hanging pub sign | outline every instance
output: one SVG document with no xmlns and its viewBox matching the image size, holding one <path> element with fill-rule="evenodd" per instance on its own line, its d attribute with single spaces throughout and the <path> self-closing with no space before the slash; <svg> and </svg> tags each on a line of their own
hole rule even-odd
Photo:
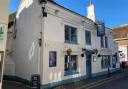
<svg viewBox="0 0 128 89">
<path fill-rule="evenodd" d="M 104 36 L 105 34 L 105 26 L 104 22 L 100 21 L 98 21 L 97 24 L 97 36 Z"/>
<path fill-rule="evenodd" d="M 4 36 L 4 27 L 2 26 L 0 26 L 0 40 L 3 40 Z"/>
</svg>

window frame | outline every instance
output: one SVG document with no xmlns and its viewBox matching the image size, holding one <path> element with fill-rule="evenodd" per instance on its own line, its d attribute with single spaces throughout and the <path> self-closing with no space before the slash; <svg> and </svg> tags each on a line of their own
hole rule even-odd
<svg viewBox="0 0 128 89">
<path fill-rule="evenodd" d="M 109 68 L 111 66 L 111 59 L 110 59 L 110 55 L 102 55 L 102 58 L 101 58 L 101 67 L 103 69 Z M 108 57 L 108 59 L 102 59 L 106 57 Z M 109 64 L 106 64 L 106 63 L 109 63 Z M 109 59 L 109 61 L 107 61 Z M 103 61 L 105 61 L 104 63 Z M 104 64 L 105 64 L 105 65 Z"/>
<path fill-rule="evenodd" d="M 72 26 L 66 25 L 65 25 L 65 43 L 77 44 L 78 42 L 78 41 L 77 28 Z M 69 36 L 69 40 L 66 39 L 66 30 L 67 30 L 67 32 L 69 33 L 67 33 Z M 73 40 L 72 36 L 73 38 L 73 35 L 77 35 L 75 36 L 75 40 Z M 75 34 L 72 34 L 72 32 L 73 30 Z M 66 28 L 69 28 L 67 29 L 66 29 Z"/>
<path fill-rule="evenodd" d="M 79 73 L 78 70 L 78 55 L 69 55 L 71 56 L 65 55 L 64 58 L 64 76 L 73 75 Z M 71 66 L 73 62 L 72 58 L 73 56 L 77 57 L 75 59 L 75 67 L 77 68 L 73 69 L 72 70 L 72 66 Z M 68 71 L 67 69 L 66 71 L 66 65 L 70 66 L 69 67 Z M 68 58 L 69 56 L 69 60 Z M 67 60 L 67 62 L 65 61 Z M 66 58 L 67 56 L 67 59 Z"/>
</svg>

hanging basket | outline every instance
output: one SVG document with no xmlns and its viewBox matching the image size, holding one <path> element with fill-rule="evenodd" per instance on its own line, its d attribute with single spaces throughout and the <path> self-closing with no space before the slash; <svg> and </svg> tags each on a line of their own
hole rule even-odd
<svg viewBox="0 0 128 89">
<path fill-rule="evenodd" d="M 68 50 L 67 48 L 67 52 L 66 50 L 68 56 L 71 55 L 72 51 L 70 48 Z"/>
</svg>

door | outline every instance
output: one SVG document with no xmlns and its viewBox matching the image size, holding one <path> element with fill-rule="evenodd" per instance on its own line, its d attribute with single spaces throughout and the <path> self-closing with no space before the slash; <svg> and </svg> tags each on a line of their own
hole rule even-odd
<svg viewBox="0 0 128 89">
<path fill-rule="evenodd" d="M 92 59 L 91 54 L 86 54 L 86 75 L 89 79 L 92 75 L 92 65 L 91 61 Z"/>
</svg>

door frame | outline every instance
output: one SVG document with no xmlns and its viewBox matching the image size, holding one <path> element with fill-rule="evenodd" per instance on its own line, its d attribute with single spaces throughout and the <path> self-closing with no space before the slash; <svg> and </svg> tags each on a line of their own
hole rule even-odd
<svg viewBox="0 0 128 89">
<path fill-rule="evenodd" d="M 90 53 L 86 53 L 86 75 L 88 78 L 92 77 L 92 54 Z M 87 59 L 87 56 L 90 56 L 90 59 Z M 89 65 L 87 65 L 87 61 L 89 60 Z"/>
</svg>

